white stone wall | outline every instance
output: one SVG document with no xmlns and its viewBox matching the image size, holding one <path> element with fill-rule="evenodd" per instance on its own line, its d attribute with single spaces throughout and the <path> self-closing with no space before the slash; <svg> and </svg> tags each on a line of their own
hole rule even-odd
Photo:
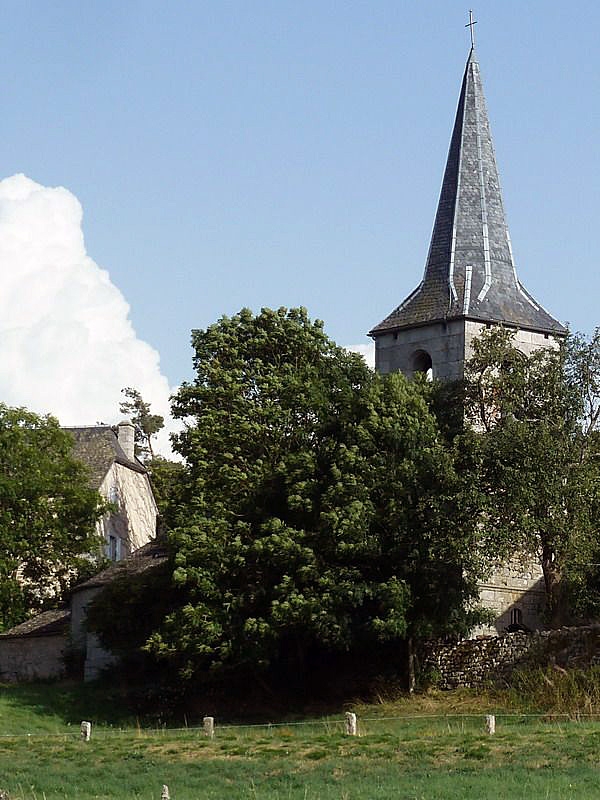
<svg viewBox="0 0 600 800">
<path fill-rule="evenodd" d="M 384 374 L 396 371 L 400 371 L 408 377 L 413 377 L 413 360 L 416 353 L 421 349 L 431 356 L 434 379 L 453 380 L 463 377 L 465 345 L 464 332 L 465 322 L 459 319 L 446 322 L 439 322 L 383 335 L 376 338 L 376 370 Z"/>
<path fill-rule="evenodd" d="M 102 587 L 90 587 L 77 590 L 73 593 L 71 601 L 71 617 L 70 622 L 71 642 L 74 649 L 80 652 L 84 652 L 86 647 L 86 639 L 87 633 L 86 628 L 87 608 L 101 590 Z"/>
<path fill-rule="evenodd" d="M 115 655 L 103 648 L 97 636 L 92 633 L 88 633 L 86 641 L 86 656 L 84 664 L 84 682 L 96 680 L 104 670 L 115 665 L 119 661 Z"/>
<path fill-rule="evenodd" d="M 157 509 L 147 474 L 135 471 L 115 462 L 105 477 L 100 489 L 101 495 L 115 504 L 117 510 L 105 516 L 99 523 L 99 531 L 107 543 L 111 535 L 116 537 L 121 541 L 119 559 L 125 558 L 152 539 L 156 532 Z"/>
<path fill-rule="evenodd" d="M 559 345 L 559 340 L 551 335 L 532 331 L 516 329 L 517 330 L 509 329 L 514 334 L 513 342 L 515 347 L 525 355 L 529 355 L 540 348 L 558 349 Z M 475 338 L 481 335 L 487 326 L 483 323 L 467 320 L 465 324 L 465 360 L 468 360 L 472 354 L 472 343 Z"/>
<path fill-rule="evenodd" d="M 71 647 L 84 657 L 84 681 L 95 680 L 105 668 L 116 663 L 117 659 L 113 654 L 103 648 L 97 637 L 94 633 L 88 632 L 86 626 L 88 606 L 98 595 L 102 590 L 102 586 L 94 586 L 74 592 L 71 602 Z"/>
</svg>

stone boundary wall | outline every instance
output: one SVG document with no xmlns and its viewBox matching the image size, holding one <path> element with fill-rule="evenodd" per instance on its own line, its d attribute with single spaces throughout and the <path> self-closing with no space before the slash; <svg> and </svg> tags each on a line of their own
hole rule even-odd
<svg viewBox="0 0 600 800">
<path fill-rule="evenodd" d="M 67 638 L 64 634 L 59 633 L 51 635 L 43 635 L 15 636 L 3 635 L 0 639 L 0 680 L 9 683 L 53 679 L 63 677 L 65 670 L 65 655 L 67 647 Z"/>
<path fill-rule="evenodd" d="M 490 683 L 502 685 L 516 668 L 539 667 L 554 665 L 564 668 L 578 668 L 583 669 L 600 664 L 600 623 L 586 626 L 563 628 L 551 631 L 539 631 L 532 633 L 518 632 L 467 640 L 451 645 L 430 643 L 425 649 L 421 662 L 424 673 L 429 675 L 440 689 L 451 689 L 459 687 L 474 688 Z"/>
</svg>

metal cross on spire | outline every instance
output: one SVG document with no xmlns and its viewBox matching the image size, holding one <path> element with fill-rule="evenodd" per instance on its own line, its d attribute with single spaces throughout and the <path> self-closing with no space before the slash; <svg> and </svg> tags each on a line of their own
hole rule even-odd
<svg viewBox="0 0 600 800">
<path fill-rule="evenodd" d="M 471 46 L 473 48 L 475 47 L 474 26 L 478 22 L 475 20 L 473 20 L 473 11 L 469 9 L 469 22 L 464 26 L 470 28 Z"/>
</svg>

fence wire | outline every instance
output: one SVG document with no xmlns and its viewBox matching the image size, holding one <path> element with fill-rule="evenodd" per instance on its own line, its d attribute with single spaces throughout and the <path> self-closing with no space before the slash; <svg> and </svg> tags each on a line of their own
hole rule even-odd
<svg viewBox="0 0 600 800">
<path fill-rule="evenodd" d="M 499 724 L 504 720 L 510 723 L 519 720 L 529 721 L 540 720 L 547 724 L 563 721 L 574 723 L 600 721 L 600 713 L 584 712 L 497 712 L 492 710 L 487 713 L 406 714 L 402 715 L 357 717 L 360 735 L 367 735 L 364 726 L 382 723 L 400 723 L 409 724 L 415 722 L 444 723 L 473 723 L 479 721 L 484 731 L 486 716 L 493 715 Z M 258 731 L 262 729 L 267 733 L 275 733 L 279 730 L 294 728 L 307 728 L 344 731 L 346 722 L 345 718 L 328 717 L 315 720 L 295 720 L 279 722 L 241 723 L 229 723 L 219 724 L 215 720 L 214 731 L 214 739 L 218 739 L 219 734 L 229 734 L 238 731 Z M 188 735 L 198 738 L 207 738 L 204 726 L 169 727 L 165 726 L 153 727 L 134 726 L 125 728 L 115 728 L 99 724 L 92 727 L 92 738 L 105 739 L 113 737 L 162 737 L 170 735 Z M 74 724 L 74 729 L 54 732 L 42 731 L 12 733 L 8 732 L 0 732 L 0 740 L 31 739 L 82 739 L 78 726 Z"/>
</svg>

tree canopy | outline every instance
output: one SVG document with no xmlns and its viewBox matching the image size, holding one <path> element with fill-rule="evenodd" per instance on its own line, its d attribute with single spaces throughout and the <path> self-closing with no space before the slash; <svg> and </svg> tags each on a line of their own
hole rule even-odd
<svg viewBox="0 0 600 800">
<path fill-rule="evenodd" d="M 569 576 L 590 560 L 598 535 L 598 470 L 599 442 L 595 430 L 598 420 L 599 349 L 598 337 L 588 344 L 581 336 L 570 337 L 559 347 L 539 349 L 526 356 L 515 348 L 512 333 L 504 329 L 490 329 L 473 342 L 473 355 L 467 366 L 467 413 L 476 433 L 466 434 L 475 439 L 479 457 L 477 468 L 487 501 L 483 523 L 498 554 L 537 557 L 543 571 L 549 616 L 552 624 L 560 625 L 568 616 L 566 587 Z"/>
<path fill-rule="evenodd" d="M 467 628 L 473 616 L 465 607 L 476 595 L 476 527 L 468 495 L 426 403 L 424 385 L 395 375 L 385 378 L 370 372 L 360 357 L 337 346 L 324 333 L 322 323 L 310 321 L 304 309 L 263 310 L 258 316 L 246 310 L 193 334 L 195 380 L 182 386 L 174 400 L 174 414 L 187 424 L 174 443 L 187 463 L 187 482 L 171 538 L 175 582 L 185 598 L 149 640 L 152 652 L 175 661 L 188 676 L 207 669 L 261 668 L 277 659 L 300 669 L 313 650 L 345 651 L 421 635 Z"/>
<path fill-rule="evenodd" d="M 125 387 L 121 391 L 125 398 L 119 405 L 120 412 L 129 416 L 135 427 L 135 455 L 141 459 L 154 458 L 153 443 L 153 438 L 164 426 L 164 419 L 161 415 L 151 414 L 151 405 L 144 401 L 139 390 L 132 387 Z"/>
<path fill-rule="evenodd" d="M 73 440 L 51 416 L 42 417 L 21 408 L 17 409 L 0 404 L 0 630 L 20 622 L 31 612 L 40 608 L 46 599 L 58 596 L 74 575 L 84 556 L 97 551 L 99 545 L 95 532 L 95 524 L 104 509 L 98 493 L 90 488 L 86 468 L 72 456 Z"/>
</svg>

